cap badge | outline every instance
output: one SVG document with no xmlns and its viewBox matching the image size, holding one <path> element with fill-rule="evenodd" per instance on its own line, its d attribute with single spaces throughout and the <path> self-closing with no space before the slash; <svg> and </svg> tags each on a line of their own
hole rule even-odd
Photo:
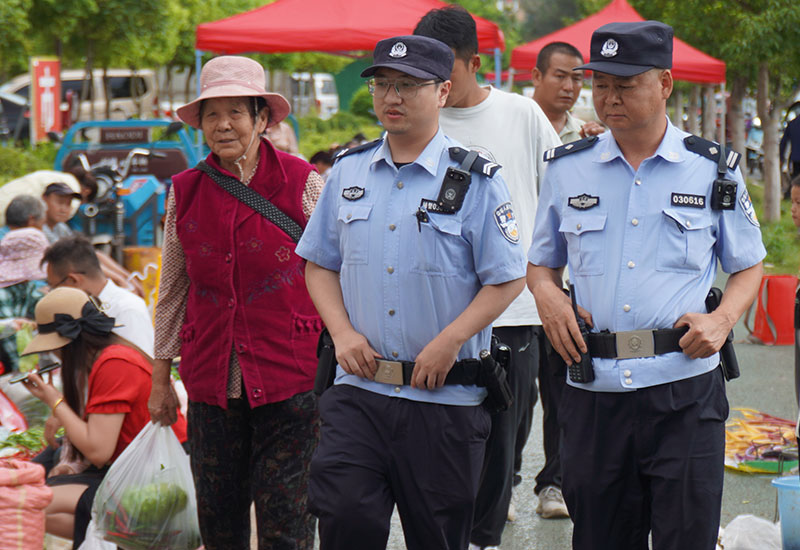
<svg viewBox="0 0 800 550">
<path fill-rule="evenodd" d="M 603 45 L 600 52 L 602 56 L 608 58 L 616 56 L 618 52 L 618 43 L 613 39 L 608 39 Z"/>
<path fill-rule="evenodd" d="M 395 58 L 401 58 L 407 56 L 407 49 L 406 45 L 402 42 L 396 42 L 392 47 L 389 56 Z"/>
</svg>

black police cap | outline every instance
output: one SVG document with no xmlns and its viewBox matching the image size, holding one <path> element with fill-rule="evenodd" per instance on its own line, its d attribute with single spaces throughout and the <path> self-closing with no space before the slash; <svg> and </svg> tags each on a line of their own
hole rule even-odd
<svg viewBox="0 0 800 550">
<path fill-rule="evenodd" d="M 673 30 L 671 26 L 657 21 L 645 21 L 643 22 L 627 22 L 609 23 L 595 30 L 592 36 L 590 51 L 590 62 L 574 69 L 579 70 L 587 69 L 622 77 L 635 76 L 653 68 L 667 69 L 672 67 L 673 37 Z"/>
<path fill-rule="evenodd" d="M 453 51 L 444 43 L 429 37 L 414 35 L 407 35 L 381 40 L 375 46 L 373 57 L 373 64 L 361 73 L 362 77 L 373 76 L 379 67 L 394 69 L 418 78 L 440 80 L 448 80 L 452 70 L 454 59 Z"/>
</svg>

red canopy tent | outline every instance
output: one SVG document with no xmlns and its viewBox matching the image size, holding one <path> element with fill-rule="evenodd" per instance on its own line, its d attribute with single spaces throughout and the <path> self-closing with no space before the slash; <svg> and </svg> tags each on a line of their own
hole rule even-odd
<svg viewBox="0 0 800 550">
<path fill-rule="evenodd" d="M 305 51 L 344 52 L 363 50 L 371 51 L 379 40 L 398 35 L 411 34 L 419 19 L 430 10 L 447 6 L 445 2 L 437 0 L 279 0 L 265 6 L 224 19 L 199 25 L 196 32 L 196 49 L 231 54 L 250 52 L 263 52 L 268 53 Z M 480 52 L 494 52 L 495 48 L 503 50 L 505 46 L 503 34 L 497 25 L 487 20 L 475 16 Z"/>
<path fill-rule="evenodd" d="M 540 50 L 550 42 L 559 41 L 574 45 L 588 62 L 590 55 L 590 43 L 592 32 L 602 25 L 613 22 L 632 22 L 645 20 L 624 0 L 613 0 L 610 4 L 600 11 L 576 23 L 513 49 L 510 64 L 517 71 L 530 71 L 536 64 L 536 59 Z M 698 83 L 724 83 L 726 78 L 725 63 L 702 52 L 675 38 L 673 48 L 673 67 L 672 72 L 675 79 Z"/>
</svg>

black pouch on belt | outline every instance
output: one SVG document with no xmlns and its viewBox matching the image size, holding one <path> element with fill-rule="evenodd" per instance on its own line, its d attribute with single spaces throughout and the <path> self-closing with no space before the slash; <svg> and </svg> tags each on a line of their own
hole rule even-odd
<svg viewBox="0 0 800 550">
<path fill-rule="evenodd" d="M 482 350 L 479 356 L 481 367 L 481 373 L 482 385 L 486 387 L 488 395 L 483 404 L 491 415 L 506 411 L 513 402 L 513 395 L 507 377 L 507 370 L 511 354 L 510 348 L 493 337 L 492 342 L 492 352 Z"/>
<path fill-rule="evenodd" d="M 314 393 L 321 397 L 323 392 L 333 384 L 336 370 L 336 364 L 335 349 L 333 341 L 327 329 L 323 328 L 318 341 L 317 350 L 318 364 L 314 386 Z"/>
<path fill-rule="evenodd" d="M 734 337 L 733 329 L 727 336 L 720 350 L 720 361 L 726 382 L 740 377 L 740 371 L 733 343 Z M 712 287 L 707 296 L 705 302 L 708 314 L 718 307 L 722 299 L 722 291 L 718 288 Z"/>
</svg>

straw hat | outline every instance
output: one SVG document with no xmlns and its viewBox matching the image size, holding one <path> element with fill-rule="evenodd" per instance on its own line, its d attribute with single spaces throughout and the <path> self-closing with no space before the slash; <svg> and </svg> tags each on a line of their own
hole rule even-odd
<svg viewBox="0 0 800 550">
<path fill-rule="evenodd" d="M 100 312 L 87 294 L 81 290 L 69 287 L 59 287 L 51 291 L 38 302 L 35 308 L 35 320 L 38 326 L 39 333 L 28 344 L 21 355 L 25 355 L 55 350 L 63 347 L 78 337 L 83 330 L 97 334 L 109 334 L 114 326 L 114 319 Z"/>
<path fill-rule="evenodd" d="M 0 289 L 22 282 L 46 279 L 46 274 L 40 265 L 46 249 L 50 245 L 44 233 L 36 228 L 29 227 L 10 231 L 0 242 Z"/>
<path fill-rule="evenodd" d="M 269 110 L 268 127 L 276 125 L 290 114 L 291 108 L 289 102 L 280 94 L 267 92 L 265 88 L 265 77 L 263 68 L 257 61 L 241 56 L 221 56 L 212 59 L 205 64 L 201 72 L 200 81 L 201 93 L 196 99 L 177 109 L 177 115 L 185 123 L 195 128 L 200 128 L 200 103 L 206 99 L 224 97 L 262 97 L 266 100 Z"/>
</svg>

